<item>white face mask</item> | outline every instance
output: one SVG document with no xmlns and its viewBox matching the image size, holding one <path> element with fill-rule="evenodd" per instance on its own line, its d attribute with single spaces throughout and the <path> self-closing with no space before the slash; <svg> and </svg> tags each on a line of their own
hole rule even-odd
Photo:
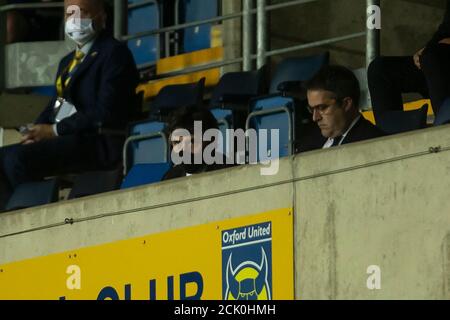
<svg viewBox="0 0 450 320">
<path fill-rule="evenodd" d="M 79 45 L 81 46 L 93 39 L 96 33 L 93 27 L 93 20 L 88 18 L 77 19 L 73 18 L 69 18 L 65 24 L 65 32 L 69 38 L 70 38 Z"/>
</svg>

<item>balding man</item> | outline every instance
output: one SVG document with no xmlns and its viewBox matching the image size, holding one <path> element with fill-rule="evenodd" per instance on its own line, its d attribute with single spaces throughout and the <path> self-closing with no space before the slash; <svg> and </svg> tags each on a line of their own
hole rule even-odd
<svg viewBox="0 0 450 320">
<path fill-rule="evenodd" d="M 25 130 L 22 143 L 0 149 L 0 210 L 3 208 L 14 189 L 20 184 L 48 176 L 114 167 L 120 162 L 123 140 L 102 134 L 102 132 L 123 130 L 136 106 L 135 89 L 138 83 L 138 74 L 134 60 L 127 46 L 119 42 L 104 31 L 106 16 L 103 0 L 65 0 L 66 15 L 65 22 L 66 35 L 76 44 L 76 50 L 65 57 L 60 62 L 56 78 L 57 96 L 53 98 L 47 107 L 31 127 Z"/>
</svg>

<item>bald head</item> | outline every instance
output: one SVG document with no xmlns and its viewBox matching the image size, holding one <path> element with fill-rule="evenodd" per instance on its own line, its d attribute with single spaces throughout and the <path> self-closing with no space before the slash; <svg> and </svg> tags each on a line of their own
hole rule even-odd
<svg viewBox="0 0 450 320">
<path fill-rule="evenodd" d="M 106 21 L 105 0 L 64 0 L 65 8 L 65 14 L 66 20 L 70 17 L 79 15 L 80 18 L 89 18 L 93 20 L 94 26 L 97 30 L 103 29 L 105 25 Z"/>
</svg>

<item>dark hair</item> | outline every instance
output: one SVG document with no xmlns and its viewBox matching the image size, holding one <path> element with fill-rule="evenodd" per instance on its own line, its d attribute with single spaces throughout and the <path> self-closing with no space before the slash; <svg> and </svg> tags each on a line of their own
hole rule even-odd
<svg viewBox="0 0 450 320">
<path fill-rule="evenodd" d="M 354 73 L 350 70 L 342 66 L 333 65 L 324 67 L 314 76 L 310 80 L 306 82 L 304 86 L 306 90 L 324 90 L 329 91 L 335 94 L 335 98 L 340 101 L 347 97 L 353 98 L 353 105 L 357 108 L 359 108 L 360 92 L 360 88 L 359 83 Z"/>
<path fill-rule="evenodd" d="M 194 123 L 201 120 L 202 124 L 203 133 L 210 129 L 218 129 L 218 125 L 217 121 L 211 112 L 207 108 L 194 105 L 190 105 L 188 106 L 182 107 L 172 112 L 169 118 L 167 129 L 169 136 L 175 129 L 187 129 L 192 135 L 194 132 Z"/>
</svg>

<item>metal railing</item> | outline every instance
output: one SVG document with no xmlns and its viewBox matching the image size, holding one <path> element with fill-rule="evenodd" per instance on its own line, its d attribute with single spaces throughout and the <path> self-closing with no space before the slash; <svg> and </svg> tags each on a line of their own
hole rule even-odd
<svg viewBox="0 0 450 320">
<path fill-rule="evenodd" d="M 207 70 L 234 64 L 242 64 L 243 71 L 248 71 L 253 69 L 253 61 L 256 60 L 258 68 L 264 65 L 269 57 L 316 47 L 362 37 L 366 37 L 366 48 L 367 64 L 371 61 L 379 54 L 380 42 L 380 35 L 379 30 L 365 30 L 341 36 L 275 50 L 270 50 L 268 44 L 269 31 L 268 28 L 268 13 L 272 11 L 280 9 L 318 1 L 320 0 L 293 0 L 267 6 L 268 0 L 256 0 L 257 6 L 253 8 L 253 0 L 243 0 L 242 11 L 204 20 L 186 23 L 181 24 L 150 31 L 131 34 L 115 34 L 118 38 L 125 41 L 147 36 L 162 34 L 166 34 L 188 28 L 207 24 L 218 23 L 234 19 L 242 19 L 242 57 L 227 60 L 217 63 L 206 64 L 201 66 L 189 68 L 179 72 L 173 72 L 161 74 L 161 77 L 167 77 L 199 71 Z M 253 21 L 255 14 L 257 23 L 256 37 L 257 51 L 253 54 L 253 38 L 254 34 Z M 380 4 L 380 0 L 366 0 L 367 6 Z M 120 7 L 116 7 L 115 16 L 121 16 Z M 117 3 L 122 0 L 116 0 Z M 124 29 L 119 26 L 120 30 Z"/>
<path fill-rule="evenodd" d="M 270 50 L 268 43 L 269 34 L 268 25 L 268 14 L 275 10 L 320 1 L 318 0 L 293 0 L 270 5 L 266 0 L 243 0 L 242 11 L 204 20 L 186 23 L 150 31 L 126 35 L 128 10 L 142 7 L 154 2 L 153 0 L 145 0 L 128 5 L 125 0 L 114 0 L 114 33 L 116 38 L 125 41 L 147 36 L 167 34 L 188 28 L 207 24 L 218 23 L 234 19 L 242 19 L 242 56 L 240 57 L 190 68 L 177 72 L 163 73 L 161 77 L 166 77 L 211 69 L 236 64 L 242 64 L 242 69 L 246 71 L 254 69 L 252 62 L 256 60 L 257 67 L 264 65 L 269 57 L 316 47 L 366 36 L 366 56 L 367 64 L 380 54 L 380 30 L 364 30 L 350 34 L 274 50 Z M 0 6 L 0 16 L 7 11 L 17 9 L 48 8 L 63 7 L 63 2 L 53 3 L 13 4 Z M 0 34 L 0 72 L 4 75 L 4 55 L 5 47 L 1 40 L 2 36 Z M 254 20 L 256 14 L 256 53 L 253 53 L 254 33 Z M 366 0 L 367 6 L 380 5 L 380 0 Z M 0 80 L 0 90 L 2 82 L 2 74 Z M 5 1 L 0 0 L 0 5 Z M 256 9 L 254 5 L 254 1 L 256 1 Z"/>
</svg>

